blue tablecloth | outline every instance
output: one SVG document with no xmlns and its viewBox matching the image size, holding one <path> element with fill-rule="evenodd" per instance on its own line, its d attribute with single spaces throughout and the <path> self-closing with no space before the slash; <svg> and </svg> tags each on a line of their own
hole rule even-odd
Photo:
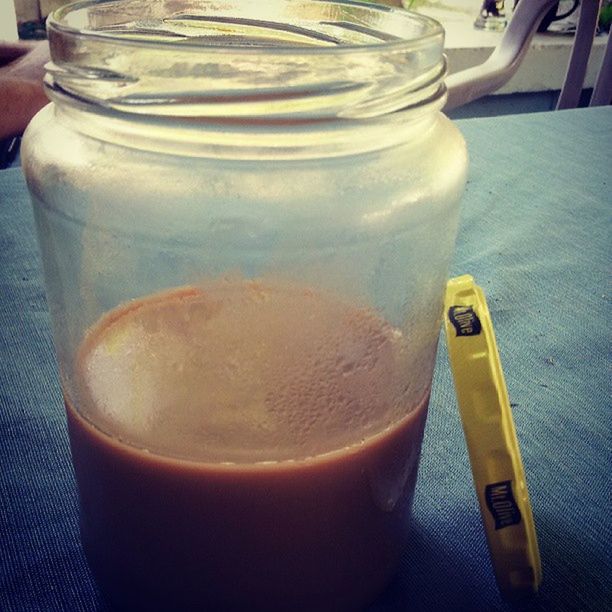
<svg viewBox="0 0 612 612">
<path fill-rule="evenodd" d="M 520 608 L 534 610 L 612 610 L 611 510 L 610 291 L 609 285 L 612 206 L 612 107 L 460 121 L 471 155 L 471 165 L 453 274 L 471 273 L 487 292 L 514 411 L 540 543 L 544 579 L 539 596 Z M 76 496 L 60 395 L 29 200 L 20 169 L 0 171 L 0 611 L 96 611 L 102 608 L 79 545 Z M 441 344 L 414 506 L 413 545 L 405 552 L 397 578 L 371 610 L 507 610 L 495 587 L 445 352 Z"/>
</svg>

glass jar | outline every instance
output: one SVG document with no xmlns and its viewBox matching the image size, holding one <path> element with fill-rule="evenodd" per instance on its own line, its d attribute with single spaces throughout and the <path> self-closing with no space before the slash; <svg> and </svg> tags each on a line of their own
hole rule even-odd
<svg viewBox="0 0 612 612">
<path fill-rule="evenodd" d="M 467 158 L 463 138 L 440 110 L 445 102 L 443 29 L 433 20 L 398 9 L 342 1 L 290 0 L 269 1 L 129 0 L 75 3 L 54 13 L 47 24 L 52 58 L 45 83 L 52 102 L 31 121 L 22 145 L 23 165 L 34 208 L 79 492 L 83 546 L 97 581 L 109 600 L 132 609 L 198 608 L 303 609 L 353 609 L 373 599 L 390 580 L 404 546 L 442 314 L 442 300 L 457 231 L 459 200 L 465 185 Z"/>
</svg>

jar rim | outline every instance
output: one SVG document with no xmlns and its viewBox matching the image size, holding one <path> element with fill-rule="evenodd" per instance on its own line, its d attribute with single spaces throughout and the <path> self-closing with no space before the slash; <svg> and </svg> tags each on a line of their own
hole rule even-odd
<svg viewBox="0 0 612 612">
<path fill-rule="evenodd" d="M 52 98 L 73 98 L 120 112 L 168 116 L 261 117 L 369 117 L 386 114 L 446 94 L 442 82 L 447 70 L 443 55 L 444 29 L 435 19 L 398 8 L 349 0 L 269 0 L 259 3 L 237 0 L 81 0 L 55 10 L 47 19 L 52 61 L 48 66 L 46 83 Z"/>
<path fill-rule="evenodd" d="M 382 39 L 377 42 L 345 43 L 340 47 L 313 46 L 300 48 L 300 52 L 308 54 L 346 53 L 366 47 L 378 48 L 401 47 L 411 47 L 425 43 L 444 34 L 444 29 L 438 21 L 428 16 L 404 9 L 400 9 L 389 5 L 368 3 L 357 0 L 309 0 L 299 4 L 319 4 L 344 5 L 348 7 L 358 7 L 372 14 L 393 14 L 395 19 L 400 19 L 410 26 L 419 25 L 423 30 L 422 34 L 403 39 L 398 36 L 386 39 Z M 79 18 L 75 13 L 97 6 L 129 4 L 129 0 L 78 0 L 62 6 L 50 13 L 47 20 L 47 27 L 69 34 L 113 39 L 117 45 L 131 40 L 141 45 L 173 45 L 173 41 L 166 41 L 158 39 L 126 38 L 117 38 L 116 34 L 109 30 L 84 28 L 77 25 L 78 21 L 72 21 Z M 231 46 L 232 52 L 255 53 L 264 53 L 271 47 L 240 47 L 221 44 L 217 46 L 206 45 L 209 51 L 225 52 Z M 295 53 L 295 45 L 276 44 L 272 48 L 275 53 Z M 201 49 L 201 42 L 196 43 L 182 42 L 183 46 Z M 202 2 L 202 4 L 214 4 L 211 2 Z"/>
</svg>

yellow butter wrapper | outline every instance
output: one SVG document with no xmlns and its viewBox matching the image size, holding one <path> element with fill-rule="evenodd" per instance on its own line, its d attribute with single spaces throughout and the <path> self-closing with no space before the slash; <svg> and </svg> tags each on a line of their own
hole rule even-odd
<svg viewBox="0 0 612 612">
<path fill-rule="evenodd" d="M 468 274 L 448 281 L 445 302 L 445 328 L 450 362 L 475 485 L 495 575 L 500 592 L 505 599 L 516 600 L 536 593 L 541 582 L 541 566 L 534 522 L 512 414 L 490 315 L 483 292 Z"/>
</svg>

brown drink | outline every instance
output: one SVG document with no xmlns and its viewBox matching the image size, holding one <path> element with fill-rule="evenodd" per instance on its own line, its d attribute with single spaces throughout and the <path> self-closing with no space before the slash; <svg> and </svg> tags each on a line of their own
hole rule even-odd
<svg viewBox="0 0 612 612">
<path fill-rule="evenodd" d="M 132 610 L 347 610 L 358 609 L 372 600 L 391 578 L 403 546 L 425 420 L 427 397 L 409 403 L 406 376 L 408 348 L 402 334 L 369 310 L 350 306 L 334 297 L 294 286 L 250 281 L 230 281 L 168 292 L 130 303 L 107 314 L 88 334 L 77 357 L 77 407 L 66 401 L 72 449 L 80 496 L 82 539 L 90 564 L 104 592 L 119 606 Z"/>
</svg>

